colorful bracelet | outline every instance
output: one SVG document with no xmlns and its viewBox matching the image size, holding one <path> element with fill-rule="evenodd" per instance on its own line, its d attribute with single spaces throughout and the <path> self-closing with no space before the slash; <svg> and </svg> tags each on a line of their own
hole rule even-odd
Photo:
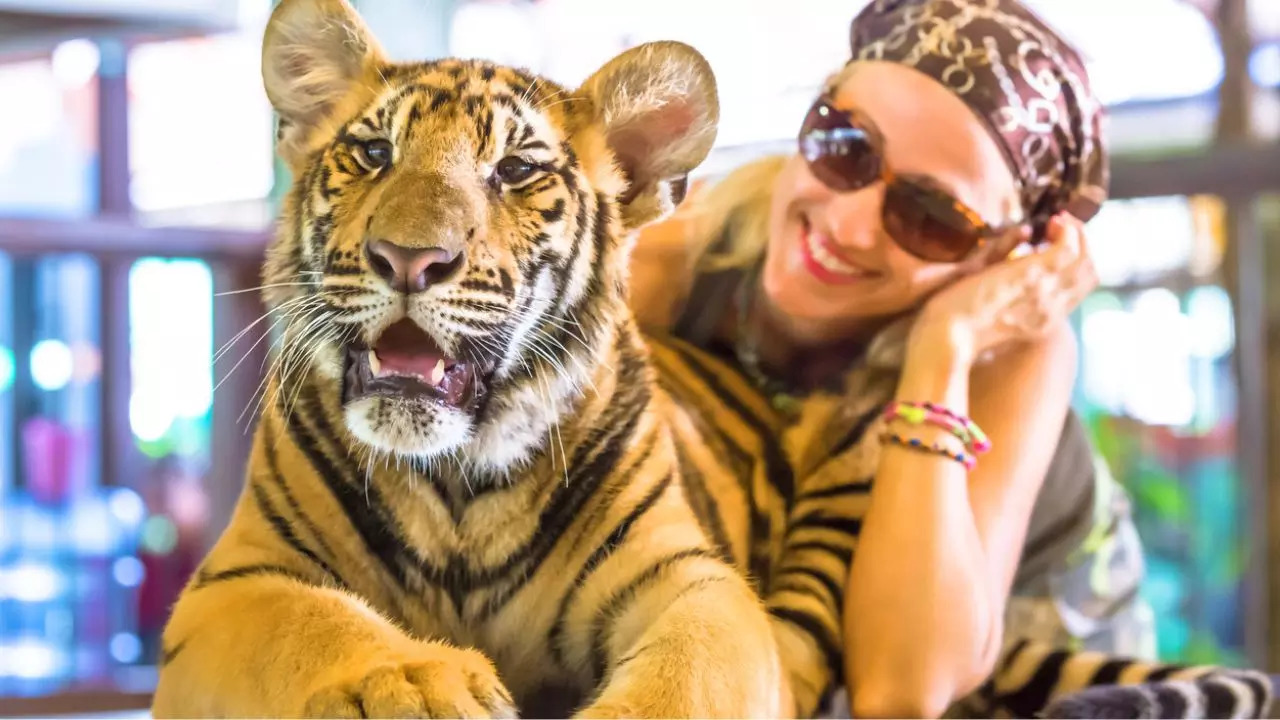
<svg viewBox="0 0 1280 720">
<path fill-rule="evenodd" d="M 955 452 L 937 443 L 930 445 L 916 438 L 908 438 L 887 431 L 881 434 L 881 442 L 887 442 L 907 448 L 936 454 L 963 464 L 966 470 L 972 470 L 976 464 L 976 459 L 973 455 L 960 452 Z"/>
<path fill-rule="evenodd" d="M 944 407 L 928 402 L 920 403 L 893 401 L 887 407 L 884 414 L 884 420 L 901 420 L 913 425 L 929 424 L 946 430 L 962 441 L 971 454 L 976 455 L 989 451 L 991 447 L 989 439 L 971 419 L 957 414 Z"/>
</svg>

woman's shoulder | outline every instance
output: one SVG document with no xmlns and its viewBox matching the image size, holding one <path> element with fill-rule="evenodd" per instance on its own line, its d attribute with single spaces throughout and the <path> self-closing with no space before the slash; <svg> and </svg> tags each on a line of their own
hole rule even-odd
<svg viewBox="0 0 1280 720">
<path fill-rule="evenodd" d="M 642 326 L 667 331 L 677 322 L 698 279 L 709 270 L 750 262 L 751 257 L 763 249 L 765 226 L 773 181 L 785 158 L 766 157 L 741 166 L 720 177 L 701 178 L 692 183 L 686 198 L 670 217 L 642 228 L 637 234 L 630 263 L 632 308 Z"/>
<path fill-rule="evenodd" d="M 689 291 L 694 277 L 697 257 L 693 236 L 694 229 L 691 217 L 678 209 L 672 216 L 641 229 L 633 246 L 630 262 L 630 294 L 632 311 L 642 327 L 666 330 L 673 325 Z M 701 188 L 695 186 L 690 188 L 690 196 L 680 208 L 695 200 Z"/>
</svg>

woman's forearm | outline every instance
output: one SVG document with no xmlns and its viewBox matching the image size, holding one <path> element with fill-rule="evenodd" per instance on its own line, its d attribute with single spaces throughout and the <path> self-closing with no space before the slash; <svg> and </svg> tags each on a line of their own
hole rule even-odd
<svg viewBox="0 0 1280 720">
<path fill-rule="evenodd" d="M 846 593 L 845 621 L 849 679 L 855 716 L 938 716 L 954 698 L 981 680 L 991 637 L 1001 631 L 999 609 L 970 504 L 966 469 L 957 461 L 885 443 Z M 945 342 L 915 343 L 928 349 L 910 352 L 898 387 L 898 400 L 938 403 L 965 415 L 968 411 L 968 379 L 971 362 L 964 352 Z M 921 426 L 892 428 L 930 443 L 945 439 L 945 431 Z"/>
</svg>

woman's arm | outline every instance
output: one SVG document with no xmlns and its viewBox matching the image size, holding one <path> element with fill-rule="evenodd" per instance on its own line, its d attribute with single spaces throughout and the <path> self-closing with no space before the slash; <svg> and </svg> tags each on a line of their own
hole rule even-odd
<svg viewBox="0 0 1280 720">
<path fill-rule="evenodd" d="M 978 686 L 989 675 L 1001 645 L 1003 613 L 1034 503 L 1057 444 L 1075 376 L 1075 343 L 1065 317 L 1097 282 L 1078 222 L 1064 219 L 1049 225 L 1049 248 L 1032 255 L 995 264 L 944 289 L 924 307 L 913 331 L 897 393 L 899 401 L 931 401 L 971 417 L 990 436 L 993 446 L 970 474 L 956 461 L 896 445 L 883 445 L 869 508 L 850 573 L 844 609 L 848 679 L 855 715 L 932 717 L 941 714 L 951 702 Z M 928 442 L 960 444 L 937 427 L 892 425 L 892 430 Z M 985 350 L 1007 348 L 989 363 L 974 364 Z"/>
<path fill-rule="evenodd" d="M 970 474 L 954 460 L 885 444 L 846 592 L 845 617 L 848 677 L 854 716 L 938 717 L 955 698 L 970 692 L 989 675 L 1000 646 L 1004 605 L 1020 557 L 1032 507 L 1051 460 L 1067 408 L 1075 369 L 1074 338 L 1066 325 L 1044 341 L 1003 354 L 997 361 L 973 368 L 969 352 L 942 335 L 920 334 L 910 347 L 897 395 L 899 401 L 931 401 L 972 417 L 987 433 L 994 445 Z M 932 442 L 945 439 L 942 432 L 923 427 L 894 427 L 895 431 Z"/>
</svg>

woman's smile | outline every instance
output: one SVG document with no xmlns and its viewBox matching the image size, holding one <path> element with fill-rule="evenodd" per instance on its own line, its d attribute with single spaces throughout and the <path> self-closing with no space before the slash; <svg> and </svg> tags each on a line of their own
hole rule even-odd
<svg viewBox="0 0 1280 720">
<path fill-rule="evenodd" d="M 879 274 L 864 267 L 853 260 L 848 252 L 837 245 L 832 236 L 814 227 L 807 218 L 802 218 L 799 227 L 799 238 L 795 245 L 795 250 L 805 268 L 821 283 L 833 285 L 846 285 L 876 278 Z"/>
</svg>

